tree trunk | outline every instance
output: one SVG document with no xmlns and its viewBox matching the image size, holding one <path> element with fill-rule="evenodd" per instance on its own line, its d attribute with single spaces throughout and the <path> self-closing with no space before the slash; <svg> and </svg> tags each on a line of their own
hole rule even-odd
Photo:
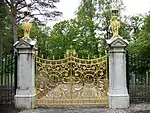
<svg viewBox="0 0 150 113">
<path fill-rule="evenodd" d="M 12 13 L 12 22 L 13 26 L 12 24 L 13 37 L 13 42 L 16 43 L 14 42 L 18 41 L 18 37 L 17 24 L 16 20 L 17 12 L 16 8 L 14 7 L 13 6 Z"/>
</svg>

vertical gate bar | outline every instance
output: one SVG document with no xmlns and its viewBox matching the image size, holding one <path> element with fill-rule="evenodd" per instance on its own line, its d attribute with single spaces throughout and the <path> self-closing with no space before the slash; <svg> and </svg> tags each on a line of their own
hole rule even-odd
<svg viewBox="0 0 150 113">
<path fill-rule="evenodd" d="M 150 93 L 150 89 L 149 84 L 150 86 L 149 82 L 150 76 L 149 78 L 150 74 L 150 58 L 148 58 L 148 95 Z M 148 101 L 150 101 L 150 96 L 149 99 Z"/>
<path fill-rule="evenodd" d="M 139 87 L 138 89 L 139 83 L 139 79 L 140 75 L 138 74 L 138 70 L 136 69 L 137 65 L 138 67 L 139 57 L 136 58 L 135 56 L 136 60 L 135 58 L 136 64 L 136 68 L 135 66 L 136 72 L 136 73 L 135 77 L 136 75 L 135 80 L 135 90 L 136 96 L 135 94 L 136 100 L 137 103 L 139 100 L 139 96 L 137 94 Z"/>
<path fill-rule="evenodd" d="M 14 94 L 10 91 L 12 90 L 11 85 L 11 79 L 10 81 L 12 74 L 12 70 L 13 58 L 13 54 L 12 56 L 11 54 L 9 63 L 10 67 L 8 80 L 9 82 L 9 89 L 10 87 L 9 91 L 10 97 L 9 95 L 10 99 L 11 104 L 12 102 L 12 96 Z"/>
<path fill-rule="evenodd" d="M 106 96 L 106 103 L 107 101 L 106 105 L 107 103 L 106 107 L 109 107 L 108 92 L 109 84 L 109 57 L 108 52 L 107 50 L 106 63 L 106 78 L 105 76 L 106 80 L 105 78 L 106 82 L 106 94 L 107 98 Z"/>
<path fill-rule="evenodd" d="M 148 59 L 143 58 L 144 62 L 143 60 L 145 67 L 146 65 L 146 69 L 145 70 L 143 79 L 144 83 L 144 90 L 145 94 L 144 92 L 144 98 L 147 103 L 147 98 L 145 96 L 147 95 L 146 88 L 147 88 L 146 83 L 146 77 L 147 67 L 146 60 Z"/>
<path fill-rule="evenodd" d="M 148 83 L 149 77 L 149 59 L 147 57 L 147 70 L 146 77 L 147 75 L 146 82 L 147 82 L 146 87 L 147 88 L 146 91 L 148 95 L 149 93 Z M 148 103 L 149 102 L 149 98 L 147 98 Z"/>
<path fill-rule="evenodd" d="M 8 80 L 9 68 L 10 68 L 9 65 L 9 59 L 10 55 L 7 56 L 6 67 L 6 90 L 7 88 L 6 94 L 7 102 L 9 102 L 9 85 Z"/>
<path fill-rule="evenodd" d="M 145 61 L 146 66 L 145 79 L 145 87 L 146 97 L 148 93 L 147 85 L 147 81 L 148 77 L 147 78 L 148 65 L 147 59 L 148 61 L 147 57 L 144 61 Z M 147 102 L 148 102 L 148 98 L 145 97 Z"/>
<path fill-rule="evenodd" d="M 8 70 L 6 71 L 8 71 L 7 75 L 7 79 L 8 91 L 7 92 L 8 100 L 10 103 L 10 97 L 11 95 L 10 90 L 9 77 L 11 68 L 10 64 L 11 58 L 11 54 L 9 57 L 8 55 L 8 60 L 7 64 Z"/>
<path fill-rule="evenodd" d="M 73 72 L 72 63 L 72 58 L 70 58 L 71 62 L 71 68 L 70 66 L 71 73 L 70 77 L 71 75 L 71 105 L 73 103 L 72 98 L 72 87 L 73 83 L 72 76 L 73 78 L 72 73 L 73 75 L 72 70 Z"/>
<path fill-rule="evenodd" d="M 136 61 L 134 57 L 134 55 L 132 55 L 131 58 L 130 66 L 132 67 L 131 73 L 132 71 L 131 75 L 132 74 L 133 81 L 132 88 L 132 101 L 134 102 L 135 101 L 134 96 L 135 95 L 136 95 L 135 91 L 136 93 L 136 72 L 135 71 Z"/>
<path fill-rule="evenodd" d="M 150 77 L 150 58 L 148 58 L 148 91 L 150 94 L 150 85 L 149 87 L 150 83 L 149 80 L 150 79 L 149 75 Z M 150 102 L 150 98 L 149 96 L 149 100 Z"/>
<path fill-rule="evenodd" d="M 0 85 L 2 85 L 2 72 L 1 74 L 2 70 L 2 59 L 1 57 L 0 64 L 0 77 L 1 81 L 0 79 Z"/>
<path fill-rule="evenodd" d="M 142 62 L 141 65 L 142 67 L 144 63 L 144 71 L 141 76 L 142 76 L 142 83 L 143 95 L 142 97 L 144 101 L 146 101 L 145 94 L 145 79 L 146 69 L 145 71 L 146 67 L 145 69 L 146 64 L 145 63 L 145 57 L 144 59 L 142 58 L 141 57 Z"/>
<path fill-rule="evenodd" d="M 138 60 L 139 59 L 134 56 L 135 68 L 134 66 L 135 74 L 135 92 L 133 93 L 135 93 L 134 97 L 134 101 L 137 101 L 139 97 L 137 95 L 137 90 L 138 80 L 139 76 L 138 76 L 136 68 L 138 63 L 137 62 Z"/>
<path fill-rule="evenodd" d="M 126 57 L 126 66 L 127 70 L 126 68 L 127 81 L 127 85 L 128 91 L 130 98 L 130 102 L 132 99 L 132 92 L 131 94 L 132 90 L 132 78 L 130 70 L 131 70 L 130 64 L 131 60 L 131 56 L 127 50 Z"/>
<path fill-rule="evenodd" d="M 13 70 L 14 60 L 14 56 L 12 54 L 10 64 L 11 67 L 10 70 L 10 86 L 11 90 L 10 91 L 11 95 L 10 99 L 11 97 L 11 105 L 13 102 L 13 95 L 14 97 L 13 86 L 12 82 Z"/>
<path fill-rule="evenodd" d="M 7 58 L 5 66 L 5 81 L 6 91 L 6 95 L 5 93 L 6 99 L 5 99 L 8 103 L 8 89 L 9 91 L 8 82 L 8 77 L 7 79 L 8 75 L 9 66 L 8 63 L 9 59 L 9 55 L 7 55 Z"/>
<path fill-rule="evenodd" d="M 36 90 L 35 88 L 36 92 L 36 98 L 35 103 L 37 105 L 35 105 L 37 109 L 38 107 L 37 98 L 38 100 L 37 90 L 38 86 L 37 88 L 38 81 L 37 83 L 37 64 L 36 59 L 37 61 L 37 55 L 35 55 L 35 84 Z"/>
<path fill-rule="evenodd" d="M 141 86 L 142 87 L 140 87 L 142 91 L 142 94 L 141 101 L 145 101 L 144 96 L 144 83 L 143 79 L 145 75 L 143 73 L 145 72 L 141 72 L 140 77 L 141 84 L 140 82 Z M 137 63 L 141 66 L 139 67 L 142 67 L 143 61 L 143 60 L 140 56 L 139 59 L 140 57 L 140 62 Z"/>
<path fill-rule="evenodd" d="M 13 79 L 15 75 L 14 71 L 15 73 L 15 55 L 16 54 L 12 55 L 11 68 L 11 84 L 10 82 L 11 86 L 11 87 L 12 98 L 11 96 L 12 100 L 13 103 L 13 99 L 15 95 L 15 90 L 14 92 L 15 86 L 15 85 L 13 81 L 15 81 Z"/>
<path fill-rule="evenodd" d="M 131 70 L 133 70 L 133 66 L 131 66 L 132 60 L 132 58 L 129 54 L 129 73 L 130 79 L 129 77 L 130 82 L 129 86 L 129 90 L 130 102 L 132 102 L 132 96 L 134 92 L 134 91 L 133 87 L 135 82 L 134 83 L 135 79 L 134 74 Z"/>
<path fill-rule="evenodd" d="M 135 66 L 137 65 L 135 56 L 133 55 L 132 54 L 131 63 L 130 65 L 132 66 L 132 77 L 135 77 L 133 78 L 134 82 L 132 86 L 133 93 L 132 94 L 132 101 L 134 101 L 135 103 L 136 99 L 135 96 L 136 98 L 136 83 L 137 85 L 136 81 L 137 83 L 136 78 L 137 78 L 136 73 Z"/>
<path fill-rule="evenodd" d="M 6 81 L 7 72 L 6 68 L 7 70 L 7 64 L 8 58 L 7 54 L 5 60 L 4 64 L 5 68 L 4 66 L 4 83 L 5 95 L 4 100 L 6 105 L 7 100 L 6 102 L 7 98 L 7 87 L 8 89 Z"/>
<path fill-rule="evenodd" d="M 54 105 L 54 93 L 55 95 L 54 90 L 56 88 L 52 88 L 53 94 L 52 93 L 53 98 L 52 96 L 53 101 L 52 99 L 52 105 Z"/>
<path fill-rule="evenodd" d="M 18 55 L 19 54 L 15 53 L 15 57 L 14 62 L 15 62 L 14 65 L 15 63 L 14 68 L 14 91 L 16 94 L 17 84 L 18 84 L 17 81 L 17 75 L 18 77 L 17 73 L 17 69 L 18 65 L 17 66 L 18 60 L 17 62 Z"/>
<path fill-rule="evenodd" d="M 141 83 L 142 84 L 141 74 L 143 73 L 139 73 L 139 67 L 137 70 L 138 82 L 137 87 L 138 85 L 137 89 L 139 93 L 140 92 L 140 94 L 137 96 L 139 97 L 138 101 L 140 102 L 142 97 L 143 97 L 143 92 L 141 93 L 141 90 L 142 90 L 144 90 L 140 88 L 142 87 Z M 141 64 L 141 60 L 139 56 L 138 57 L 137 64 L 137 68 L 139 66 L 140 68 Z M 140 89 L 141 89 L 140 91 L 139 88 Z"/>
<path fill-rule="evenodd" d="M 142 73 L 139 74 L 139 71 L 137 69 L 137 77 L 139 75 L 138 83 L 141 90 L 139 90 L 139 89 L 138 87 L 138 91 L 144 90 L 143 89 L 142 86 L 143 82 L 142 77 Z M 141 56 L 138 56 L 137 65 L 137 66 L 141 66 L 142 61 L 140 57 Z M 141 101 L 143 98 L 143 91 L 142 91 L 142 95 L 139 95 L 139 100 L 137 101 Z"/>
<path fill-rule="evenodd" d="M 0 87 L 1 85 L 1 72 L 2 68 L 1 70 L 2 66 L 2 61 L 1 63 L 2 57 L 0 60 Z"/>
<path fill-rule="evenodd" d="M 132 61 L 134 61 L 132 53 L 130 56 L 129 54 L 129 75 L 132 82 L 130 85 L 130 91 L 131 89 L 130 93 L 131 97 L 131 101 L 133 101 L 134 91 L 135 93 L 135 80 L 136 76 L 135 78 L 135 72 L 133 72 L 133 67 L 135 64 L 136 63 Z"/>
<path fill-rule="evenodd" d="M 137 94 L 138 91 L 139 93 L 138 89 L 140 89 L 137 87 L 141 85 L 139 85 L 139 81 L 140 75 L 138 74 L 138 70 L 136 68 L 138 68 L 137 67 L 139 62 L 139 57 L 136 58 L 134 55 L 136 63 L 136 67 L 135 68 L 136 70 L 136 74 L 135 77 L 136 75 L 135 85 L 136 83 L 135 87 L 136 91 L 134 92 L 136 93 L 135 97 L 137 97 L 136 100 L 136 102 L 138 102 L 140 98 L 139 97 Z"/>
<path fill-rule="evenodd" d="M 146 83 L 145 85 L 146 73 L 146 68 L 147 64 L 146 66 L 145 61 L 146 59 L 145 58 L 141 58 L 142 60 L 141 66 L 143 66 L 144 63 L 144 71 L 141 76 L 142 76 L 142 81 L 143 81 L 142 85 L 143 93 L 143 97 L 142 97 L 145 102 L 146 100 L 145 96 L 146 94 L 145 89 L 146 85 L 145 87 Z"/>
<path fill-rule="evenodd" d="M 148 60 L 144 58 L 142 59 L 144 63 L 144 66 L 146 66 L 144 69 L 145 70 L 143 74 L 144 76 L 143 77 L 143 81 L 144 81 L 143 85 L 144 89 L 143 87 L 144 93 L 143 91 L 144 95 L 143 93 L 144 97 L 143 97 L 146 102 L 147 102 L 147 99 L 145 97 L 147 92 L 146 91 L 146 80 L 145 82 L 146 78 L 146 75 L 147 67 L 146 60 Z"/>
<path fill-rule="evenodd" d="M 129 54 L 127 50 L 126 55 L 126 75 L 127 81 L 126 80 L 127 84 L 128 94 L 129 92 L 129 86 L 130 82 L 129 71 L 129 55 L 127 54 Z"/>
<path fill-rule="evenodd" d="M 8 59 L 7 60 L 7 56 L 5 56 L 4 67 L 4 86 L 6 86 L 6 63 Z M 6 91 L 5 90 L 5 92 L 6 92 Z"/>
<path fill-rule="evenodd" d="M 149 63 L 148 65 L 148 74 L 147 72 L 148 77 L 147 80 L 148 78 L 147 82 L 148 81 L 147 85 L 147 89 L 148 95 L 150 91 L 149 88 Z M 148 101 L 149 102 L 150 101 L 149 97 L 150 98 L 149 96 Z"/>
<path fill-rule="evenodd" d="M 107 72 L 107 76 L 106 74 L 107 80 L 109 80 L 109 53 L 107 51 L 107 65 L 106 63 L 107 67 L 106 65 Z"/>
<path fill-rule="evenodd" d="M 3 86 L 3 71 L 4 61 L 3 63 L 4 59 L 5 58 L 2 58 L 2 62 L 1 75 L 1 86 Z"/>
</svg>

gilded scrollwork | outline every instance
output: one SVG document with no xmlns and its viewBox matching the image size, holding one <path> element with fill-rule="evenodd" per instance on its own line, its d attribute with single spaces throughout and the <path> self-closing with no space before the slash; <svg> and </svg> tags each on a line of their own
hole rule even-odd
<svg viewBox="0 0 150 113">
<path fill-rule="evenodd" d="M 81 59 L 74 56 L 67 57 L 59 60 L 48 60 L 37 57 L 36 58 L 36 70 L 37 96 L 37 104 L 40 106 L 62 106 L 71 105 L 69 106 L 76 105 L 99 105 L 99 106 L 103 105 L 107 105 L 107 87 L 108 83 L 107 76 L 107 62 L 106 57 L 95 59 L 90 60 L 85 59 Z"/>
</svg>

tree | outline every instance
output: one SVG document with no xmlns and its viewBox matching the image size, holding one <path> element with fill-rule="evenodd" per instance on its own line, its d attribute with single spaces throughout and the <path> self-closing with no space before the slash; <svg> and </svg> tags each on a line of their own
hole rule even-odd
<svg viewBox="0 0 150 113">
<path fill-rule="evenodd" d="M 80 5 L 76 13 L 77 17 L 76 19 L 78 27 L 79 30 L 78 35 L 77 41 L 76 41 L 79 48 L 78 53 L 80 55 L 84 56 L 86 59 L 89 55 L 92 59 L 92 57 L 98 56 L 98 38 L 96 38 L 96 30 L 97 26 L 95 22 L 94 21 L 96 15 L 95 0 L 82 0 Z"/>
<path fill-rule="evenodd" d="M 12 32 L 12 28 L 11 23 L 12 25 L 11 19 L 10 12 L 7 5 L 5 4 L 0 4 L 0 56 L 2 55 L 6 55 L 11 53 L 12 51 L 12 45 L 13 45 L 11 36 Z"/>
<path fill-rule="evenodd" d="M 81 35 L 87 40 L 85 40 L 85 44 L 87 42 L 88 43 L 88 39 L 90 39 L 92 42 L 93 43 L 89 42 L 90 45 L 91 43 L 91 46 L 89 45 L 86 46 L 92 48 L 91 51 L 89 48 L 89 52 L 86 54 L 89 54 L 94 51 L 93 56 L 98 56 L 98 54 L 104 55 L 106 50 L 106 46 L 107 46 L 105 39 L 111 38 L 111 35 L 108 30 L 108 27 L 110 23 L 111 15 L 112 4 L 112 0 L 82 0 L 80 5 L 76 13 L 77 15 L 77 20 L 80 24 L 81 29 L 82 33 L 86 33 L 85 34 L 89 32 L 90 36 L 93 39 L 88 38 L 89 37 L 85 35 Z M 130 29 L 126 26 L 129 25 L 124 22 L 122 22 L 122 24 L 120 32 L 121 36 L 126 37 L 127 31 L 123 30 L 124 28 L 128 29 Z M 122 10 L 124 7 L 123 3 L 121 1 L 117 1 L 117 3 L 119 10 Z M 92 46 L 95 45 L 95 47 Z M 83 31 L 84 30 L 86 31 Z M 84 49 L 85 51 L 85 48 Z"/>
<path fill-rule="evenodd" d="M 90 58 L 92 58 L 99 57 L 99 53 L 101 55 L 105 55 L 106 48 L 107 44 L 106 45 L 105 39 L 109 38 L 111 37 L 106 36 L 104 32 L 107 31 L 109 25 L 109 21 L 111 17 L 111 1 L 109 0 L 104 1 L 102 0 L 82 0 L 80 5 L 77 11 L 76 12 L 76 18 L 74 19 L 62 21 L 62 22 L 55 24 L 53 28 L 50 32 L 50 37 L 48 42 L 47 40 L 47 47 L 49 51 L 46 52 L 50 54 L 51 55 L 47 55 L 52 57 L 54 55 L 56 59 L 60 58 L 64 58 L 63 57 L 65 53 L 69 48 L 71 44 L 78 54 L 79 57 Z M 129 29 L 127 25 L 129 25 L 124 23 L 124 25 L 121 30 L 122 30 L 121 34 L 127 34 L 127 31 L 123 31 L 122 29 L 124 28 Z"/>
<path fill-rule="evenodd" d="M 82 0 L 80 5 L 77 11 L 76 12 L 76 17 L 75 19 L 63 21 L 54 25 L 54 26 L 51 32 L 50 41 L 49 43 L 52 56 L 53 55 L 55 55 L 56 58 L 61 57 L 63 57 L 64 54 L 67 49 L 69 49 L 70 45 L 73 45 L 73 47 L 77 52 L 79 56 L 79 57 L 90 58 L 94 58 L 99 56 L 99 54 L 103 55 L 105 54 L 106 46 L 105 38 L 103 32 L 104 31 L 108 30 L 106 29 L 109 24 L 109 21 L 107 21 L 104 19 L 110 20 L 110 2 L 109 0 L 106 2 L 102 0 Z M 108 9 L 109 7 L 109 13 L 104 11 L 106 8 L 106 6 L 109 6 Z M 98 46 L 101 45 L 101 47 Z"/>
<path fill-rule="evenodd" d="M 136 40 L 134 41 L 130 44 L 128 49 L 130 53 L 135 54 L 137 55 L 135 56 L 148 57 L 149 59 L 150 55 L 150 37 L 149 39 L 150 35 L 150 14 L 146 15 L 144 18 L 143 16 L 144 20 L 139 17 L 136 18 L 140 18 L 136 20 L 137 25 L 141 26 L 137 28 L 136 29 L 136 30 L 135 34 Z"/>
<path fill-rule="evenodd" d="M 37 18 L 37 15 L 42 15 L 43 19 L 45 16 L 45 20 L 48 20 L 53 18 L 62 14 L 61 12 L 57 11 L 56 10 L 52 11 L 49 9 L 54 9 L 56 8 L 55 3 L 59 2 L 59 0 L 32 0 L 32 2 L 29 6 L 32 12 L 33 11 L 37 13 L 33 13 L 30 15 L 36 19 L 34 20 L 40 21 L 40 23 L 42 22 Z M 18 39 L 17 36 L 18 38 L 17 33 L 17 26 L 21 19 L 25 18 L 24 17 L 22 14 L 22 11 L 20 11 L 28 5 L 26 4 L 25 0 L 5 0 L 11 11 L 13 27 L 12 30 L 13 28 L 13 40 L 15 43 Z M 43 24 L 45 22 L 43 21 L 42 21 Z"/>
<path fill-rule="evenodd" d="M 63 58 L 66 51 L 66 50 L 70 48 L 70 45 L 74 45 L 72 46 L 76 48 L 74 49 L 77 49 L 75 43 L 75 41 L 74 40 L 78 37 L 76 37 L 78 33 L 78 30 L 74 19 L 70 20 L 66 20 L 56 24 L 54 26 L 50 33 L 50 38 L 48 44 L 47 48 L 48 46 L 49 50 L 48 48 L 49 51 L 48 52 L 51 59 L 52 59 L 53 55 L 55 56 L 55 59 L 62 58 Z"/>
<path fill-rule="evenodd" d="M 77 52 L 80 58 L 81 57 L 88 58 L 88 56 L 91 58 L 98 57 L 98 45 L 95 31 L 96 29 L 96 25 L 94 22 L 93 18 L 95 17 L 95 13 L 96 9 L 95 9 L 94 5 L 91 0 L 88 1 L 86 3 L 86 1 L 81 4 L 77 12 L 77 17 L 74 19 L 61 22 L 55 25 L 54 26 L 52 32 L 51 30 L 50 43 L 49 45 L 52 47 L 51 54 L 55 55 L 55 56 L 57 59 L 60 55 L 61 59 L 64 55 L 67 49 L 69 49 L 72 44 L 73 47 Z"/>
</svg>

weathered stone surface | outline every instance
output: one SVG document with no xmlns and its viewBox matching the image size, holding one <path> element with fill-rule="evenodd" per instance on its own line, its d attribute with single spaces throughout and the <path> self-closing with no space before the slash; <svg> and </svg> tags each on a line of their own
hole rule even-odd
<svg viewBox="0 0 150 113">
<path fill-rule="evenodd" d="M 112 38 L 106 41 L 109 46 L 109 94 L 108 92 L 109 98 L 109 108 L 114 108 L 112 109 L 121 108 L 128 108 L 129 106 L 129 97 L 127 89 L 126 80 L 126 56 L 125 49 L 128 44 L 127 40 L 124 39 L 120 37 L 116 38 Z"/>
<path fill-rule="evenodd" d="M 35 108 L 35 98 L 36 94 L 35 87 L 35 59 L 33 55 L 36 54 L 37 47 L 36 42 L 36 40 L 26 40 L 20 39 L 20 41 L 16 42 L 14 45 L 18 52 L 17 63 L 17 88 L 15 98 L 15 104 L 17 108 L 25 108 L 23 109 L 30 108 Z"/>
</svg>

